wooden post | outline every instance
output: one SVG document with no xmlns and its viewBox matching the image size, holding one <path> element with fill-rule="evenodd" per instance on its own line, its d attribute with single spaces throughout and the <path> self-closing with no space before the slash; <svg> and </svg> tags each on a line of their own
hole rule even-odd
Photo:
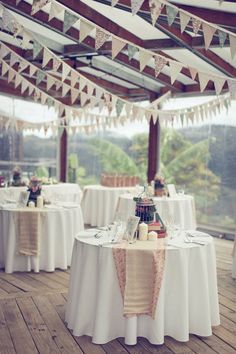
<svg viewBox="0 0 236 354">
<path fill-rule="evenodd" d="M 147 170 L 148 178 L 148 183 L 149 183 L 153 180 L 156 173 L 159 169 L 160 163 L 160 124 L 158 119 L 154 125 L 153 119 L 150 120 L 149 129 L 149 134 L 148 155 L 148 172 Z"/>
<path fill-rule="evenodd" d="M 68 141 L 67 132 L 65 128 L 64 129 L 60 139 L 59 157 L 60 165 L 60 171 L 59 178 L 60 182 L 66 182 L 67 180 L 67 143 Z"/>
</svg>

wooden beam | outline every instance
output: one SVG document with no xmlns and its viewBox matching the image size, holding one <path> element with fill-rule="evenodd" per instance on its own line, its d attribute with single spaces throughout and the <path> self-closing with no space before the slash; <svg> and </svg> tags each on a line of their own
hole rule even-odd
<svg viewBox="0 0 236 354">
<path fill-rule="evenodd" d="M 67 132 L 65 128 L 64 127 L 60 140 L 60 146 L 59 150 L 60 158 L 60 172 L 59 179 L 60 177 L 60 182 L 66 182 L 67 180 L 67 157 L 68 139 Z"/>
</svg>

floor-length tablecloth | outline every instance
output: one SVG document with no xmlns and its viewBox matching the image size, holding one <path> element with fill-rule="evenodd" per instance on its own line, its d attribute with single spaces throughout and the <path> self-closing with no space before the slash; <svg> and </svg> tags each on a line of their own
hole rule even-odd
<svg viewBox="0 0 236 354">
<path fill-rule="evenodd" d="M 73 334 L 77 336 L 87 335 L 92 337 L 93 343 L 102 344 L 108 342 L 118 337 L 125 337 L 126 344 L 135 345 L 138 336 L 146 337 L 152 344 L 162 344 L 166 335 L 170 336 L 179 341 L 188 341 L 190 333 L 202 336 L 211 336 L 213 326 L 219 325 L 219 310 L 217 288 L 215 251 L 212 237 L 206 237 L 206 245 L 186 244 L 180 238 L 174 246 L 167 246 L 166 253 L 166 260 L 164 276 L 158 300 L 155 319 L 145 315 L 128 318 L 123 317 L 123 304 L 112 253 L 111 246 L 98 247 L 98 244 L 104 241 L 100 239 L 96 240 L 93 236 L 88 237 L 85 233 L 75 240 L 73 251 L 68 299 L 66 309 L 66 320 L 69 328 L 73 330 Z"/>
<path fill-rule="evenodd" d="M 152 197 L 156 206 L 157 211 L 160 215 L 164 222 L 172 220 L 175 224 L 180 226 L 183 229 L 196 229 L 196 219 L 195 204 L 193 196 L 187 195 L 177 195 L 174 197 Z M 132 194 L 123 194 L 119 196 L 117 208 L 117 212 L 127 217 L 135 214 L 135 204 Z"/>
<path fill-rule="evenodd" d="M 39 242 L 39 257 L 18 255 L 17 246 L 16 225 L 14 221 L 14 216 L 21 211 L 17 210 L 0 210 L 0 267 L 5 269 L 6 273 L 11 273 L 14 271 L 29 271 L 32 269 L 36 271 L 42 270 L 49 271 L 54 271 L 56 268 L 65 269 L 70 265 L 74 239 L 75 235 L 84 228 L 83 219 L 80 204 L 75 207 L 48 209 L 35 209 L 34 211 L 41 214 L 41 234 Z"/>
<path fill-rule="evenodd" d="M 236 279 L 236 235 L 235 235 L 233 248 L 232 255 L 232 278 L 235 279 Z"/>
<path fill-rule="evenodd" d="M 131 190 L 135 191 L 135 187 L 107 187 L 99 185 L 91 185 L 84 188 L 82 201 L 81 203 L 84 219 L 85 224 L 89 224 L 93 226 L 99 226 L 97 227 L 108 225 L 114 221 L 117 205 L 118 199 L 121 194 L 126 193 Z"/>
</svg>

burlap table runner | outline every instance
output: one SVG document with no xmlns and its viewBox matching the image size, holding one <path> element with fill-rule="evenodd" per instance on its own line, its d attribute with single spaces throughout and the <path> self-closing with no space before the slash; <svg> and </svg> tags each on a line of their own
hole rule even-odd
<svg viewBox="0 0 236 354">
<path fill-rule="evenodd" d="M 149 241 L 145 242 L 140 241 L 134 244 L 125 244 L 113 247 L 113 257 L 115 262 L 117 273 L 119 283 L 124 304 L 124 316 L 128 317 L 140 315 L 150 315 L 153 319 L 155 316 L 157 303 L 164 273 L 165 257 L 165 247 L 164 240 L 158 240 L 154 242 Z"/>
</svg>

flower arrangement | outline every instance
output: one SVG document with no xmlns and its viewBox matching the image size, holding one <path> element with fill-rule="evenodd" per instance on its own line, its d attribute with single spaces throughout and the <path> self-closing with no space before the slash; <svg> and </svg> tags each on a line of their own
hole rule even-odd
<svg viewBox="0 0 236 354">
<path fill-rule="evenodd" d="M 22 171 L 20 167 L 18 166 L 17 166 L 13 169 L 12 174 L 12 186 L 21 186 L 25 184 L 22 181 Z"/>
<path fill-rule="evenodd" d="M 154 186 L 155 196 L 161 196 L 166 195 L 166 193 L 165 186 L 166 186 L 164 177 L 160 175 L 155 175 L 154 182 Z"/>
<path fill-rule="evenodd" d="M 28 185 L 28 190 L 30 193 L 29 197 L 29 201 L 32 201 L 36 203 L 37 198 L 41 193 L 41 181 L 37 176 L 33 176 L 30 180 L 29 187 Z"/>
</svg>

